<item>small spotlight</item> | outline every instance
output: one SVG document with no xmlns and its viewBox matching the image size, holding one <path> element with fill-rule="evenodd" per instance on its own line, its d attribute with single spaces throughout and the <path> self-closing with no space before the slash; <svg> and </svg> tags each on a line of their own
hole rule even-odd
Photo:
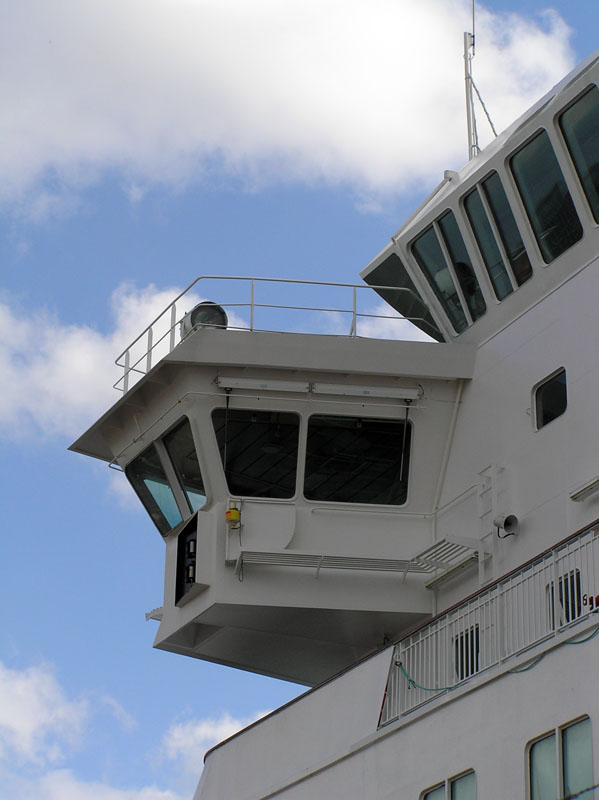
<svg viewBox="0 0 599 800">
<path fill-rule="evenodd" d="M 185 315 L 181 323 L 180 331 L 182 339 L 198 328 L 221 328 L 226 329 L 228 325 L 228 318 L 224 309 L 219 305 L 211 301 L 203 301 L 194 307 L 191 312 Z"/>
</svg>

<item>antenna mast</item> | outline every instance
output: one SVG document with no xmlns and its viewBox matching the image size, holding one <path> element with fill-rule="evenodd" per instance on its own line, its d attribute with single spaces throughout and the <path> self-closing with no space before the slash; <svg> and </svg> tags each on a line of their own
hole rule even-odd
<svg viewBox="0 0 599 800">
<path fill-rule="evenodd" d="M 475 6 L 473 0 L 472 5 L 472 33 L 464 32 L 464 53 L 465 75 L 466 105 L 468 136 L 468 155 L 470 161 L 473 158 L 480 152 L 474 107 L 474 92 L 475 88 L 472 76 L 472 60 L 475 54 Z"/>
</svg>

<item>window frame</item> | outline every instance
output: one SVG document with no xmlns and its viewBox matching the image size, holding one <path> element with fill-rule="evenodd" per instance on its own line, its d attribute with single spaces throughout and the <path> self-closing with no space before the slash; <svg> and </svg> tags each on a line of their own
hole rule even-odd
<svg viewBox="0 0 599 800">
<path fill-rule="evenodd" d="M 586 225 L 599 226 L 599 213 L 596 215 L 580 175 L 579 170 L 571 150 L 563 128 L 562 121 L 563 116 L 585 96 L 595 90 L 599 93 L 599 82 L 590 81 L 582 90 L 557 112 L 554 118 L 554 127 L 569 168 L 569 173 L 578 191 L 577 196 L 582 206 L 587 212 L 588 218 L 583 224 L 583 232 Z"/>
<path fill-rule="evenodd" d="M 445 800 L 451 800 L 453 786 L 461 779 L 470 775 L 475 775 L 475 794 L 477 794 L 476 779 L 476 773 L 474 769 L 469 768 L 429 787 L 422 791 L 419 797 L 419 800 L 427 800 L 433 792 L 435 792 L 442 788 L 445 788 Z"/>
<path fill-rule="evenodd" d="M 564 415 L 568 408 L 567 375 L 566 367 L 562 366 L 548 375 L 533 386 L 531 394 L 531 405 L 534 428 L 537 432 L 545 428 Z M 540 424 L 538 409 L 538 392 L 545 386 L 562 373 L 564 374 L 565 404 L 564 409 L 557 415 L 547 422 Z"/>
<path fill-rule="evenodd" d="M 207 507 L 209 503 L 208 491 L 206 485 L 206 501 L 197 511 L 193 511 L 184 489 L 181 483 L 176 469 L 171 459 L 163 440 L 168 435 L 186 420 L 189 425 L 203 481 L 204 479 L 204 472 L 201 464 L 200 455 L 190 418 L 184 414 L 165 430 L 161 433 L 159 437 L 137 453 L 123 468 L 129 483 L 163 538 L 167 537 L 183 523 L 188 521 L 193 515 Z M 176 504 L 181 520 L 163 532 L 160 528 L 152 515 L 150 510 L 128 476 L 127 471 L 136 460 L 153 448 L 157 456 Z M 159 509 L 165 521 L 169 523 L 160 507 Z"/>
<path fill-rule="evenodd" d="M 534 747 L 541 742 L 550 738 L 554 739 L 556 778 L 558 797 L 564 797 L 565 786 L 564 737 L 564 732 L 580 723 L 585 721 L 589 721 L 589 732 L 591 755 L 592 784 L 595 784 L 594 773 L 593 740 L 593 732 L 590 718 L 588 714 L 583 714 L 573 719 L 547 731 L 529 740 L 525 746 L 526 796 L 526 800 L 533 800 L 531 755 Z"/>
<path fill-rule="evenodd" d="M 314 411 L 304 418 L 304 424 L 302 446 L 300 452 L 301 470 L 298 468 L 298 488 L 298 493 L 306 503 L 331 506 L 338 506 L 351 508 L 360 507 L 369 509 L 374 508 L 386 508 L 397 509 L 404 508 L 408 505 L 410 500 L 409 493 L 413 460 L 412 455 L 414 451 L 414 425 L 411 419 L 372 415 L 364 414 L 332 413 L 328 411 Z M 306 473 L 308 454 L 308 440 L 310 421 L 313 417 L 325 417 L 369 420 L 383 422 L 400 422 L 409 425 L 409 452 L 408 469 L 406 479 L 406 498 L 403 504 L 355 502 L 336 500 L 321 500 L 306 497 L 305 491 Z"/>
</svg>

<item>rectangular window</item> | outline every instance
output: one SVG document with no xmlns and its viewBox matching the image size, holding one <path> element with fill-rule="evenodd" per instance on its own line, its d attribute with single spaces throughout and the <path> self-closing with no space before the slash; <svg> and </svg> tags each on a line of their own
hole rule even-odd
<svg viewBox="0 0 599 800">
<path fill-rule="evenodd" d="M 511 158 L 511 169 L 544 261 L 548 264 L 581 239 L 583 231 L 565 180 L 546 131 L 542 130 L 526 145 Z"/>
<path fill-rule="evenodd" d="M 454 270 L 473 322 L 486 312 L 486 305 L 473 267 L 453 212 L 449 211 L 438 220 L 438 224 L 453 265 Z"/>
<path fill-rule="evenodd" d="M 567 624 L 579 618 L 582 614 L 582 597 L 581 574 L 579 569 L 574 569 L 558 578 L 558 612 L 557 627 Z M 551 622 L 551 630 L 556 628 L 554 597 L 554 586 L 553 582 L 547 586 L 547 600 L 549 608 L 549 615 Z"/>
<path fill-rule="evenodd" d="M 412 249 L 415 258 L 457 334 L 468 328 L 468 322 L 458 295 L 453 278 L 445 259 L 434 228 L 430 227 L 413 242 Z"/>
<path fill-rule="evenodd" d="M 290 413 L 250 410 L 235 410 L 220 408 L 213 411 L 212 419 L 229 490 L 233 495 L 241 496 L 271 498 L 291 498 L 295 493 L 299 431 L 299 415 Z"/>
<path fill-rule="evenodd" d="M 597 87 L 593 87 L 560 116 L 560 127 L 592 212 L 595 221 L 599 223 L 599 92 Z"/>
<path fill-rule="evenodd" d="M 479 671 L 480 655 L 480 635 L 479 626 L 475 625 L 457 635 L 454 640 L 454 658 L 455 672 L 459 682 L 466 679 Z"/>
<path fill-rule="evenodd" d="M 315 415 L 309 418 L 308 428 L 304 496 L 310 500 L 374 504 L 403 505 L 407 498 L 411 435 L 411 425 L 408 421 L 351 417 Z"/>
<path fill-rule="evenodd" d="M 566 371 L 562 368 L 541 382 L 534 391 L 534 400 L 536 427 L 540 429 L 560 416 L 564 413 L 567 407 L 567 398 Z"/>
<path fill-rule="evenodd" d="M 502 300 L 513 291 L 512 284 L 484 208 L 479 192 L 476 188 L 465 198 L 464 203 L 465 210 L 479 248 L 496 296 L 498 300 Z"/>
<path fill-rule="evenodd" d="M 483 181 L 481 186 L 506 253 L 517 284 L 519 287 L 532 276 L 532 268 L 513 214 L 499 176 L 495 171 Z"/>
<path fill-rule="evenodd" d="M 589 717 L 585 718 L 556 730 L 528 745 L 529 790 L 531 800 L 556 800 L 563 797 L 591 795 L 593 784 L 593 770 L 591 740 L 591 729 Z"/>
</svg>

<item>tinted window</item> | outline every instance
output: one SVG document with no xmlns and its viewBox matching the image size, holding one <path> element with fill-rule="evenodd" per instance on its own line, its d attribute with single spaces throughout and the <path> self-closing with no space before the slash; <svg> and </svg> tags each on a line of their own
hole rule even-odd
<svg viewBox="0 0 599 800">
<path fill-rule="evenodd" d="M 272 498 L 289 498 L 295 494 L 299 424 L 298 415 L 287 413 L 244 410 L 217 409 L 211 414 L 229 490 L 233 495 Z"/>
<path fill-rule="evenodd" d="M 191 511 L 195 511 L 205 504 L 206 497 L 198 459 L 189 422 L 185 419 L 181 424 L 164 437 L 163 441 L 189 505 Z"/>
<path fill-rule="evenodd" d="M 555 733 L 533 744 L 529 750 L 530 792 L 531 800 L 544 800 L 558 797 L 558 785 L 557 764 L 555 740 Z"/>
<path fill-rule="evenodd" d="M 438 223 L 453 265 L 455 273 L 473 321 L 477 320 L 486 310 L 486 305 L 476 276 L 453 212 L 450 211 L 440 218 Z"/>
<path fill-rule="evenodd" d="M 564 178 L 546 131 L 542 131 L 511 159 L 511 166 L 515 179 L 543 258 L 547 264 L 552 261 L 582 237 L 582 227 L 577 215 Z"/>
<path fill-rule="evenodd" d="M 409 465 L 411 430 L 409 423 L 402 421 L 314 415 L 310 418 L 308 426 L 307 448 L 304 493 L 309 500 L 401 505 L 406 502 Z"/>
<path fill-rule="evenodd" d="M 574 796 L 593 786 L 593 760 L 591 744 L 591 721 L 587 718 L 575 724 L 569 726 L 562 731 L 562 752 L 564 792 L 564 796 Z M 587 796 L 592 798 L 592 793 Z"/>
<path fill-rule="evenodd" d="M 461 304 L 453 279 L 438 241 L 435 230 L 431 227 L 415 240 L 412 246 L 412 250 L 417 261 L 425 276 L 448 317 L 456 332 L 460 333 L 469 325 Z"/>
<path fill-rule="evenodd" d="M 155 446 L 151 446 L 130 463 L 125 470 L 126 475 L 161 534 L 166 535 L 171 528 L 181 522 L 182 518 L 171 488 L 166 477 Z"/>
<path fill-rule="evenodd" d="M 566 369 L 562 369 L 539 385 L 535 392 L 535 400 L 536 424 L 539 429 L 563 414 L 567 406 Z"/>
<path fill-rule="evenodd" d="M 497 299 L 501 300 L 513 291 L 513 288 L 500 251 L 494 236 L 481 199 L 476 189 L 466 197 L 464 202 L 465 210 L 481 253 L 486 269 L 491 281 Z"/>
<path fill-rule="evenodd" d="M 532 268 L 512 212 L 498 174 L 495 172 L 483 181 L 481 185 L 505 250 L 516 281 L 519 287 L 532 276 Z"/>
<path fill-rule="evenodd" d="M 595 221 L 599 222 L 599 92 L 595 86 L 561 115 L 560 122 L 561 129 L 592 211 Z"/>
</svg>

